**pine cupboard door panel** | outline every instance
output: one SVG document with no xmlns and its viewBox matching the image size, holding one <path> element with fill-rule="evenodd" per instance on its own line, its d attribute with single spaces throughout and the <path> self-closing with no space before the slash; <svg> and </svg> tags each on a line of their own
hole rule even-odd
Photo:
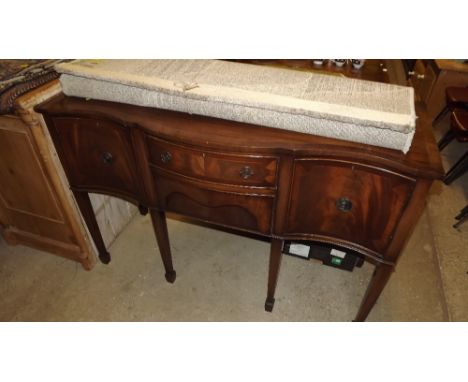
<svg viewBox="0 0 468 382">
<path fill-rule="evenodd" d="M 391 240 L 396 226 L 411 196 L 415 184 L 414 180 L 396 174 L 371 167 L 343 161 L 303 159 L 294 161 L 294 174 L 290 196 L 286 230 L 288 235 L 308 235 L 341 240 L 351 243 L 355 243 L 379 254 L 384 254 Z"/>
<path fill-rule="evenodd" d="M 0 117 L 0 207 L 3 211 L 2 215 L 8 228 L 30 235 L 35 235 L 34 237 L 54 240 L 58 243 L 67 243 L 73 246 L 76 242 L 73 233 L 67 225 L 54 191 L 40 160 L 36 147 L 24 123 L 19 118 L 7 116 L 9 117 Z"/>
<path fill-rule="evenodd" d="M 45 175 L 35 154 L 33 146 L 29 136 L 26 132 L 5 130 L 0 128 L 0 150 L 2 159 L 0 162 L 0 177 L 2 185 L 0 192 L 0 198 L 7 209 L 19 212 L 25 212 L 51 220 L 61 220 L 62 216 L 52 195 L 49 184 L 47 183 Z M 33 189 L 35 192 L 28 192 Z"/>
<path fill-rule="evenodd" d="M 116 123 L 102 119 L 67 117 L 56 117 L 52 120 L 54 132 L 54 138 L 57 149 L 61 151 L 60 157 L 67 172 L 71 186 L 89 189 L 99 192 L 121 195 L 130 199 L 139 200 L 139 191 L 135 160 L 132 149 L 129 129 Z"/>
</svg>

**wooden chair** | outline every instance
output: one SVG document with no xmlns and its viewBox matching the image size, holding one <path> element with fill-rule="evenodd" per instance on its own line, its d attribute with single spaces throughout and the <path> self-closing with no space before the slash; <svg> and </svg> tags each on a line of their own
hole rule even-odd
<svg viewBox="0 0 468 382">
<path fill-rule="evenodd" d="M 455 228 L 458 228 L 462 223 L 468 220 L 468 206 L 467 204 L 455 218 L 458 222 L 452 226 Z"/>
<path fill-rule="evenodd" d="M 447 87 L 445 92 L 446 94 L 446 105 L 442 110 L 435 118 L 432 123 L 433 127 L 441 120 L 442 120 L 449 111 L 452 112 L 456 109 L 464 109 L 468 110 L 468 87 Z"/>
<path fill-rule="evenodd" d="M 460 142 L 468 142 L 468 111 L 457 109 L 452 112 L 451 119 L 451 125 L 449 130 L 438 143 L 439 151 L 443 150 L 453 139 L 457 139 Z M 462 175 L 468 170 L 468 149 L 465 153 L 449 171 L 445 175 L 443 180 L 446 185 L 450 184 Z"/>
</svg>

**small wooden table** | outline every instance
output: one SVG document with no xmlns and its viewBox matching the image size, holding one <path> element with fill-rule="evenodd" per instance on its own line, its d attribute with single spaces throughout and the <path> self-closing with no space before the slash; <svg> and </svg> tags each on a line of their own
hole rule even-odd
<svg viewBox="0 0 468 382">
<path fill-rule="evenodd" d="M 323 65 L 315 65 L 311 59 L 284 59 L 280 60 L 276 59 L 245 59 L 243 60 L 235 60 L 236 62 L 251 63 L 249 64 L 272 66 L 283 68 L 327 74 L 332 74 L 351 78 L 355 78 L 364 80 L 405 85 L 405 75 L 403 66 L 400 60 L 380 60 L 376 59 L 366 60 L 363 67 L 359 69 L 355 69 L 350 62 L 340 68 L 329 60 L 325 60 Z"/>
<path fill-rule="evenodd" d="M 415 137 L 410 151 L 405 155 L 399 151 L 283 130 L 182 113 L 95 100 L 88 100 L 61 95 L 37 107 L 44 116 L 74 193 L 103 262 L 109 262 L 110 257 L 103 243 L 87 192 L 98 192 L 120 197 L 139 205 L 149 208 L 168 282 L 174 282 L 176 275 L 173 267 L 165 216 L 165 212 L 172 212 L 217 225 L 257 234 L 271 239 L 269 274 L 265 310 L 272 311 L 284 240 L 310 240 L 337 245 L 359 252 L 376 267 L 355 319 L 363 322 L 375 303 L 391 274 L 405 244 L 424 209 L 426 196 L 433 181 L 444 176 L 439 152 L 428 122 L 423 116 L 418 119 Z"/>
<path fill-rule="evenodd" d="M 425 107 L 428 115 L 433 120 L 444 107 L 446 103 L 445 94 L 446 88 L 451 86 L 462 87 L 468 86 L 468 64 L 454 60 L 440 59 L 431 60 L 417 60 L 414 67 L 410 82 L 415 89 L 416 96 Z"/>
</svg>

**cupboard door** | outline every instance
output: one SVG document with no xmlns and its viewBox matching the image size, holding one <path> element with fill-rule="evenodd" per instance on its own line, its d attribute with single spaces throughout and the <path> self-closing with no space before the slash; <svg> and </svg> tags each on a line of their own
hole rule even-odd
<svg viewBox="0 0 468 382">
<path fill-rule="evenodd" d="M 124 126 L 106 120 L 89 118 L 57 117 L 53 119 L 54 138 L 56 145 L 61 152 L 60 158 L 66 170 L 71 186 L 101 192 L 126 196 L 139 201 L 139 191 L 136 165 L 132 149 L 129 130 Z"/>
<path fill-rule="evenodd" d="M 294 161 L 294 175 L 289 204 L 289 211 L 286 230 L 289 235 L 308 235 L 330 239 L 334 238 L 359 245 L 378 253 L 383 254 L 390 243 L 396 225 L 410 198 L 415 182 L 411 179 L 392 173 L 361 165 L 343 161 L 306 159 Z"/>
<path fill-rule="evenodd" d="M 5 238 L 10 244 L 20 243 L 51 252 L 76 260 L 83 259 L 83 252 L 75 233 L 70 226 L 69 219 L 63 207 L 32 136 L 27 127 L 19 118 L 12 116 L 0 116 L 0 222 L 3 226 Z"/>
</svg>

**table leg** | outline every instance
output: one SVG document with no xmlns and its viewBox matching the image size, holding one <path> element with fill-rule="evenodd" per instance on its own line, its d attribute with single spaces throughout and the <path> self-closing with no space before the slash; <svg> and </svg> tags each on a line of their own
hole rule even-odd
<svg viewBox="0 0 468 382">
<path fill-rule="evenodd" d="M 167 228 L 165 213 L 151 209 L 150 212 L 154 230 L 157 240 L 158 245 L 165 270 L 166 271 L 165 276 L 166 280 L 170 283 L 174 282 L 176 278 L 176 273 L 173 268 L 172 259 Z"/>
<path fill-rule="evenodd" d="M 275 300 L 274 296 L 282 257 L 282 250 L 284 241 L 280 239 L 273 238 L 271 243 L 270 252 L 269 270 L 267 298 L 265 302 L 265 311 L 272 312 Z"/>
<path fill-rule="evenodd" d="M 375 269 L 368 286 L 362 301 L 358 312 L 354 321 L 365 321 L 369 313 L 375 304 L 395 268 L 391 265 L 381 263 L 376 265 Z"/>
<path fill-rule="evenodd" d="M 79 191 L 73 191 L 74 196 L 77 202 L 79 208 L 94 242 L 98 251 L 100 261 L 105 264 L 109 263 L 111 259 L 110 255 L 105 246 L 96 218 L 89 196 L 87 192 Z"/>
</svg>

